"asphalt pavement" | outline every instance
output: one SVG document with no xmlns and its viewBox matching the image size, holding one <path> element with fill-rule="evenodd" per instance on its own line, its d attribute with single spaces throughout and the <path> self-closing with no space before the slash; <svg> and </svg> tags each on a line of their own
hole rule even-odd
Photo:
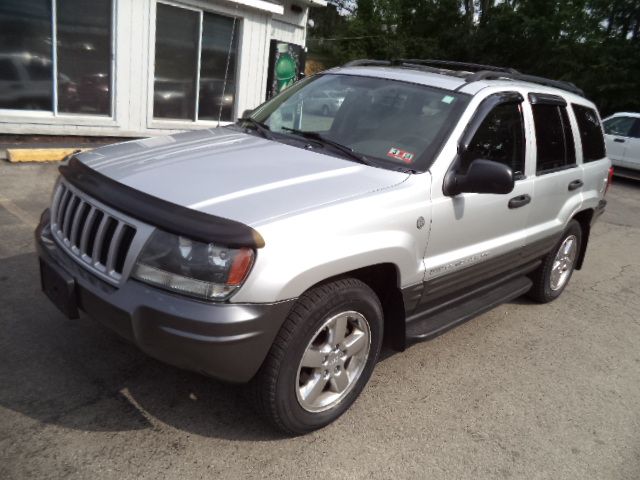
<svg viewBox="0 0 640 480">
<path fill-rule="evenodd" d="M 88 317 L 67 321 L 40 292 L 32 235 L 40 213 L 47 205 L 56 173 L 56 164 L 13 165 L 0 161 L 0 479 L 55 478 L 90 479 L 224 479 L 228 478 L 417 479 L 639 479 L 640 471 L 640 182 L 616 181 L 608 195 L 608 209 L 594 229 L 583 271 L 577 272 L 560 300 L 541 306 L 522 299 L 501 306 L 429 342 L 418 344 L 402 353 L 387 352 L 359 400 L 338 422 L 322 430 L 299 438 L 282 438 L 255 416 L 242 389 L 155 362 Z"/>
</svg>

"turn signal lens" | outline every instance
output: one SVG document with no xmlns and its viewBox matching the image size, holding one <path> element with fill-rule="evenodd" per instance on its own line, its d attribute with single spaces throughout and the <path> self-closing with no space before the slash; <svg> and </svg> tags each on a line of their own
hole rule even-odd
<svg viewBox="0 0 640 480">
<path fill-rule="evenodd" d="M 229 285 L 241 285 L 253 263 L 254 251 L 248 248 L 241 248 L 236 254 L 232 263 L 226 284 Z"/>
</svg>

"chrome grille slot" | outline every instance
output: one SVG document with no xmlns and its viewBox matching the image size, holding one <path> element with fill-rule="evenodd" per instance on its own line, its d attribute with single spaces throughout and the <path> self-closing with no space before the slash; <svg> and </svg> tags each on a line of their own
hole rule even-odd
<svg viewBox="0 0 640 480">
<path fill-rule="evenodd" d="M 91 200 L 78 193 L 64 183 L 60 183 L 55 194 L 51 210 L 51 229 L 57 242 L 67 251 L 90 270 L 114 283 L 118 283 L 121 279 L 126 260 L 136 233 L 135 227 L 111 214 L 98 206 L 93 204 Z"/>
</svg>

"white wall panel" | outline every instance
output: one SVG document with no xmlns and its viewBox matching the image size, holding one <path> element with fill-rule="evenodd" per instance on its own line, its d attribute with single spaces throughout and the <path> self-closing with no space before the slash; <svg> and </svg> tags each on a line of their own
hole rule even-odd
<svg viewBox="0 0 640 480">
<path fill-rule="evenodd" d="M 214 127 L 218 123 L 209 121 L 158 121 L 151 118 L 151 106 L 153 99 L 153 62 L 156 0 L 113 0 L 115 4 L 114 43 L 114 118 L 83 115 L 55 115 L 47 112 L 32 112 L 0 110 L 0 133 L 19 134 L 86 135 L 111 136 L 145 136 L 172 133 L 187 129 Z M 280 2 L 284 7 L 282 15 L 254 8 L 231 1 L 221 0 L 165 0 L 172 3 L 238 17 L 240 27 L 236 109 L 238 116 L 246 109 L 254 108 L 264 101 L 266 89 L 269 43 L 272 38 L 301 45 L 305 44 L 307 10 L 297 13 L 290 11 L 290 0 Z"/>
</svg>

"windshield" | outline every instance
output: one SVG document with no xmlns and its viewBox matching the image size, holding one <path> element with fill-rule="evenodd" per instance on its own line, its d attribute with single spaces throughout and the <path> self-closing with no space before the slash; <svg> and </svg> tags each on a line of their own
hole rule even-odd
<svg viewBox="0 0 640 480">
<path fill-rule="evenodd" d="M 265 126 L 273 133 L 298 136 L 306 134 L 307 138 L 323 139 L 348 148 L 368 162 L 387 168 L 402 168 L 419 171 L 427 170 L 467 104 L 469 96 L 450 91 L 388 79 L 337 74 L 324 74 L 314 76 L 299 82 L 259 107 L 251 114 L 251 118 Z"/>
</svg>

